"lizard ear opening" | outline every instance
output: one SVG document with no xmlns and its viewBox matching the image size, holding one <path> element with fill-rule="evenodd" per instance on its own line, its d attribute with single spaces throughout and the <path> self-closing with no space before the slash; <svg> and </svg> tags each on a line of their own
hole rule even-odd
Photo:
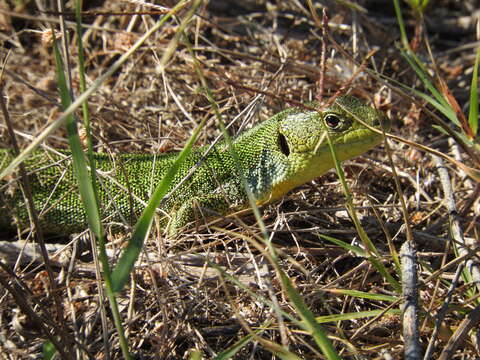
<svg viewBox="0 0 480 360">
<path fill-rule="evenodd" d="M 285 137 L 282 133 L 279 133 L 278 136 L 278 143 L 280 150 L 284 155 L 288 157 L 290 153 L 290 151 L 289 146 Z"/>
</svg>

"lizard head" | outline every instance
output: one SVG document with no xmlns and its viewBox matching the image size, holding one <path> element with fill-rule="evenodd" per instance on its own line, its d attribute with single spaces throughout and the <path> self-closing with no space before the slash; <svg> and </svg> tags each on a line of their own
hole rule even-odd
<svg viewBox="0 0 480 360">
<path fill-rule="evenodd" d="M 298 108 L 285 110 L 278 119 L 276 151 L 283 165 L 283 171 L 273 184 L 267 201 L 278 199 L 290 190 L 313 179 L 322 175 L 335 166 L 327 139 L 330 137 L 339 161 L 345 160 L 358 156 L 379 144 L 383 138 L 381 131 L 383 125 L 385 130 L 389 129 L 389 120 L 383 113 L 350 96 L 343 96 L 336 99 L 335 103 L 322 111 L 315 111 Z M 375 128 L 376 132 L 368 127 Z M 263 198 L 261 202 L 266 202 Z"/>
<path fill-rule="evenodd" d="M 382 127 L 387 131 L 390 125 L 389 120 L 382 112 L 364 104 L 359 100 L 351 96 L 340 96 L 333 105 L 319 112 L 299 109 L 286 115 L 279 124 L 278 146 L 281 152 L 287 157 L 303 155 L 309 155 L 314 157 L 329 158 L 330 154 L 327 135 L 330 137 L 340 161 L 352 158 L 361 154 L 379 144 L 383 137 L 381 133 Z M 369 127 L 379 130 L 377 133 Z"/>
</svg>

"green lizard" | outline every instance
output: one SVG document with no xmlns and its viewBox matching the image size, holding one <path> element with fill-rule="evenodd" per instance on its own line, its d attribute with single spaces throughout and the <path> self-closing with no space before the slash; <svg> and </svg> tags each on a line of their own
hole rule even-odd
<svg viewBox="0 0 480 360">
<path fill-rule="evenodd" d="M 334 166 L 326 135 L 330 135 L 340 161 L 358 156 L 381 142 L 382 135 L 365 127 L 356 118 L 378 129 L 388 126 L 388 120 L 383 113 L 365 105 L 353 96 L 338 97 L 332 106 L 320 112 L 298 108 L 289 108 L 237 136 L 232 143 L 239 158 L 241 169 L 258 205 L 279 199 L 290 190 L 323 174 Z M 223 214 L 249 207 L 247 195 L 231 153 L 225 142 L 219 142 L 207 153 L 207 146 L 195 148 L 182 165 L 171 186 L 171 194 L 162 205 L 160 211 L 171 236 L 177 233 L 181 228 L 204 215 Z M 161 155 L 143 154 L 123 154 L 113 158 L 105 154 L 96 155 L 102 213 L 108 223 L 133 223 L 144 207 L 155 187 L 175 158 L 175 152 Z M 40 212 L 41 227 L 48 233 L 67 234 L 83 231 L 87 226 L 86 217 L 76 187 L 76 182 L 68 156 L 64 153 L 39 152 L 34 153 L 25 163 L 28 170 L 36 209 Z M 29 221 L 22 192 L 17 181 L 7 181 L 3 179 L 0 186 L 0 229 L 11 229 L 15 222 L 25 227 Z M 4 148 L 0 153 L 0 170 L 5 167 L 12 158 L 11 152 Z M 185 180 L 185 175 L 197 164 L 192 175 Z"/>
</svg>

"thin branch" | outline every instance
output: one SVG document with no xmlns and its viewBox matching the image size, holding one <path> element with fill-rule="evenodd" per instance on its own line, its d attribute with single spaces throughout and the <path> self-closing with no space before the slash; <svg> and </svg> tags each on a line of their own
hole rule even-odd
<svg viewBox="0 0 480 360">
<path fill-rule="evenodd" d="M 419 343 L 418 314 L 418 287 L 417 266 L 416 251 L 413 242 L 407 240 L 401 247 L 400 255 L 402 267 L 402 290 L 404 299 L 403 312 L 403 326 L 404 348 L 404 358 L 407 360 L 417 360 L 421 359 L 421 348 Z"/>
</svg>

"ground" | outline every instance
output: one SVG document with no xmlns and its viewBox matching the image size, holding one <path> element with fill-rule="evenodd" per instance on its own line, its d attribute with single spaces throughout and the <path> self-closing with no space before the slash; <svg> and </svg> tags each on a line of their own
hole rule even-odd
<svg viewBox="0 0 480 360">
<path fill-rule="evenodd" d="M 214 107 L 205 94 L 207 86 L 231 135 L 292 105 L 347 92 L 384 111 L 393 121 L 390 133 L 398 137 L 360 157 L 343 164 L 358 223 L 349 215 L 347 197 L 335 171 L 295 190 L 281 201 L 261 208 L 262 219 L 280 256 L 276 263 L 288 276 L 304 302 L 323 327 L 341 358 L 403 358 L 406 344 L 401 311 L 402 293 L 396 260 L 402 244 L 409 240 L 416 245 L 418 259 L 420 346 L 423 354 L 432 338 L 438 339 L 429 358 L 478 358 L 478 292 L 475 274 L 454 281 L 460 256 L 478 262 L 479 196 L 478 176 L 471 170 L 480 166 L 479 146 L 467 125 L 458 126 L 426 100 L 431 93 L 402 54 L 401 34 L 393 2 L 377 1 L 313 1 L 314 16 L 306 1 L 210 1 L 202 2 L 168 60 L 164 73 L 160 64 L 193 2 L 164 24 L 89 98 L 94 144 L 97 152 L 164 152 L 181 150 L 202 118 L 208 121 L 196 144 L 208 144 L 221 134 Z M 198 350 L 208 359 L 245 342 L 231 358 L 246 359 L 280 358 L 283 350 L 302 359 L 322 357 L 316 338 L 294 321 L 303 316 L 271 261 L 271 254 L 258 244 L 262 229 L 248 211 L 239 220 L 216 223 L 222 230 L 201 224 L 170 240 L 155 225 L 127 288 L 117 296 L 131 354 L 138 359 L 185 359 Z M 48 239 L 50 249 L 59 249 L 59 255 L 50 253 L 53 269 L 46 268 L 38 256 L 16 255 L 13 260 L 4 255 L 8 243 L 24 244 L 17 237 L 2 241 L 0 328 L 0 349 L 4 359 L 39 358 L 53 333 L 68 358 L 123 358 L 114 321 L 87 241 L 75 239 L 62 245 L 58 239 Z M 0 1 L 0 24 L 4 69 L 1 88 L 21 149 L 61 115 L 52 43 L 52 25 L 60 39 L 67 38 L 74 93 L 80 90 L 73 1 L 65 4 L 66 32 L 60 32 L 58 11 L 41 3 Z M 471 80 L 479 38 L 474 32 L 480 13 L 475 1 L 443 0 L 429 3 L 422 16 L 400 1 L 411 51 L 422 61 L 435 86 L 460 113 L 469 114 Z M 177 3 L 169 0 L 155 5 L 140 2 L 86 2 L 82 17 L 87 83 L 88 87 Z M 128 239 L 129 233 L 110 235 L 108 248 L 113 263 Z M 64 127 L 59 129 L 42 145 L 60 149 L 69 148 Z M 0 147 L 12 146 L 4 120 L 0 122 Z M 322 5 L 328 17 L 328 35 L 322 35 Z M 429 148 L 449 156 L 461 164 L 435 158 Z M 472 245 L 470 253 L 452 251 L 464 241 Z M 438 333 L 434 323 L 443 305 L 446 309 Z M 439 177 L 441 170 L 446 168 L 449 179 Z M 367 252 L 366 236 L 375 248 Z M 453 206 L 443 199 L 453 196 Z M 219 272 L 211 263 L 218 265 L 226 274 Z"/>
</svg>

